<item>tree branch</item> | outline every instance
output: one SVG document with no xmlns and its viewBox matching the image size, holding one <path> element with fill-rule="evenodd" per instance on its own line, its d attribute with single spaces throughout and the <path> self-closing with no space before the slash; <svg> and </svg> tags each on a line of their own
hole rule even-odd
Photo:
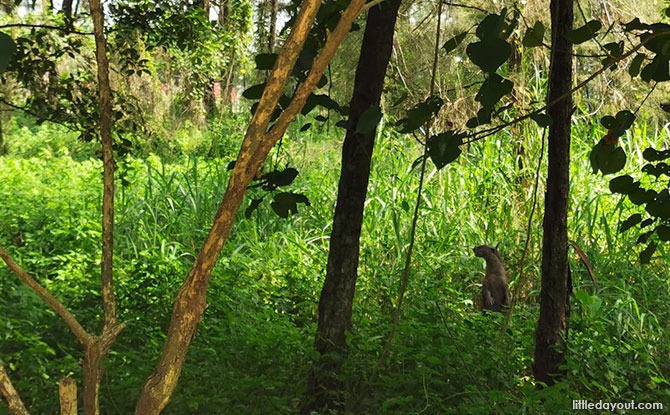
<svg viewBox="0 0 670 415">
<path fill-rule="evenodd" d="M 8 405 L 9 413 L 13 415 L 29 415 L 29 414 L 18 393 L 14 387 L 1 361 L 0 362 L 0 394 L 6 401 Z"/>
<path fill-rule="evenodd" d="M 68 34 L 73 34 L 84 35 L 89 36 L 95 34 L 92 32 L 82 32 L 73 30 L 69 28 L 51 25 L 34 24 L 18 23 L 8 24 L 0 25 L 0 29 L 9 28 L 30 28 L 47 29 L 60 31 L 65 32 Z"/>
<path fill-rule="evenodd" d="M 65 307 L 61 302 L 44 288 L 13 260 L 9 254 L 4 248 L 0 246 L 0 258 L 2 258 L 12 272 L 15 274 L 39 296 L 64 320 L 80 343 L 86 346 L 92 343 L 93 337 L 85 331 L 85 330 L 71 313 Z"/>
</svg>

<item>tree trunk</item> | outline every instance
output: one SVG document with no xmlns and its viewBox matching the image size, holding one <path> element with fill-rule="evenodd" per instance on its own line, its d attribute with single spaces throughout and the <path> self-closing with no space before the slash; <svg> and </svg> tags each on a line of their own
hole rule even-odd
<svg viewBox="0 0 670 415">
<path fill-rule="evenodd" d="M 219 24 L 224 28 L 227 22 L 228 10 L 228 0 L 220 0 L 219 5 L 219 9 L 218 18 Z"/>
<path fill-rule="evenodd" d="M 224 197 L 215 216 L 213 224 L 189 274 L 179 290 L 174 305 L 165 345 L 159 361 L 144 386 L 135 409 L 136 414 L 147 415 L 160 414 L 168 403 L 176 386 L 190 345 L 206 308 L 208 284 L 211 278 L 211 274 L 231 229 L 247 187 L 272 148 L 283 135 L 316 86 L 344 37 L 350 32 L 353 21 L 363 9 L 366 0 L 352 0 L 343 12 L 335 29 L 331 32 L 323 48 L 313 63 L 312 68 L 304 82 L 300 84 L 291 101 L 270 129 L 270 119 L 276 107 L 321 4 L 320 0 L 304 0 L 293 27 L 278 57 L 275 66 L 268 79 L 260 101 L 248 127 Z"/>
<path fill-rule="evenodd" d="M 270 0 L 270 22 L 268 42 L 268 49 L 270 53 L 273 53 L 276 45 L 276 40 L 277 36 L 276 32 L 277 16 L 279 9 L 279 0 Z"/>
<path fill-rule="evenodd" d="M 73 29 L 73 0 L 63 0 L 61 8 L 61 11 L 63 15 L 65 23 L 67 28 L 72 29 Z"/>
<path fill-rule="evenodd" d="M 77 407 L 77 387 L 76 383 L 73 378 L 66 377 L 59 382 L 60 415 L 77 415 L 78 412 Z"/>
<path fill-rule="evenodd" d="M 351 328 L 352 304 L 355 288 L 359 258 L 360 237 L 372 155 L 376 130 L 363 134 L 356 132 L 356 125 L 362 113 L 371 107 L 379 105 L 385 76 L 392 49 L 394 29 L 400 0 L 391 0 L 374 7 L 369 11 L 356 74 L 353 94 L 350 104 L 349 124 L 342 151 L 342 169 L 339 181 L 337 203 L 334 215 L 326 276 L 319 302 L 319 317 L 315 345 L 321 359 L 315 363 L 308 380 L 308 389 L 301 410 L 302 415 L 314 411 L 338 410 L 343 408 L 343 384 L 337 375 L 347 351 L 345 332 Z"/>
<path fill-rule="evenodd" d="M 535 359 L 533 370 L 536 381 L 551 385 L 563 375 L 560 366 L 565 362 L 565 349 L 568 329 L 570 284 L 570 275 L 567 252 L 568 248 L 567 223 L 569 187 L 570 147 L 570 126 L 572 107 L 572 100 L 570 92 L 572 80 L 572 46 L 568 38 L 573 22 L 573 0 L 552 0 L 550 5 L 552 24 L 552 50 L 549 76 L 548 113 L 552 120 L 548 140 L 548 171 L 545 201 L 541 295 L 540 302 L 540 315 L 536 333 Z"/>
</svg>

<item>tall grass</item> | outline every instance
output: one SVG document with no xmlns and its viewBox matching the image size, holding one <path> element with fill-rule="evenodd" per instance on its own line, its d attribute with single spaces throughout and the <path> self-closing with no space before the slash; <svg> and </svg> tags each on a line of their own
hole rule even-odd
<svg viewBox="0 0 670 415">
<path fill-rule="evenodd" d="M 539 289 L 543 180 L 537 182 L 539 198 L 531 232 L 526 227 L 536 184 L 533 179 L 543 134 L 529 123 L 518 130 L 524 135 L 523 169 L 518 167 L 517 138 L 506 132 L 469 146 L 459 160 L 440 171 L 428 167 L 409 287 L 392 358 L 372 385 L 365 380 L 379 355 L 396 298 L 420 175 L 411 165 L 421 152 L 417 144 L 385 128 L 377 138 L 363 228 L 353 330 L 349 339 L 352 349 L 345 374 L 354 413 L 568 413 L 572 399 L 668 400 L 667 321 L 668 272 L 661 251 L 649 267 L 636 263 L 634 231 L 618 234 L 618 223 L 635 209 L 607 189 L 608 179 L 591 174 L 587 153 L 602 133 L 589 124 L 574 125 L 570 209 L 570 236 L 587 254 L 596 274 L 597 290 L 576 255 L 571 260 L 575 290 L 568 367 L 570 378 L 558 388 L 536 393 L 529 377 Z M 272 157 L 268 168 L 292 166 L 301 171 L 290 190 L 305 194 L 312 204 L 285 220 L 274 216 L 267 200 L 247 219 L 241 212 L 214 273 L 207 312 L 189 357 L 178 392 L 165 413 L 293 413 L 311 359 L 318 298 L 324 274 L 339 170 L 340 139 L 337 131 L 315 128 L 307 132 L 293 131 Z M 132 403 L 160 350 L 175 294 L 203 240 L 227 184 L 233 151 L 223 151 L 219 158 L 190 154 L 167 161 L 155 156 L 120 160 L 117 220 L 115 272 L 122 320 L 129 322 L 109 360 L 103 395 L 105 413 L 132 412 Z M 0 157 L 0 241 L 90 324 L 97 324 L 98 227 L 100 163 L 51 154 L 39 158 Z M 65 328 L 4 269 L 0 268 L 0 309 L 13 340 L 0 342 L 0 349 L 21 390 L 35 398 L 30 401 L 35 413 L 55 412 L 55 399 L 40 399 L 40 390 L 50 390 L 64 372 L 78 373 L 78 348 Z M 476 311 L 484 264 L 470 253 L 472 247 L 483 243 L 498 244 L 514 284 L 521 283 L 521 299 L 508 334 L 499 338 L 499 317 L 485 318 Z M 667 140 L 667 133 L 641 124 L 622 142 L 630 159 L 627 169 L 634 172 L 643 147 Z M 12 246 L 12 239 L 19 230 L 27 237 L 24 246 Z M 522 265 L 522 246 L 530 235 L 532 249 Z M 261 189 L 250 189 L 249 199 L 262 196 Z M 523 265 L 526 281 L 517 281 Z"/>
</svg>

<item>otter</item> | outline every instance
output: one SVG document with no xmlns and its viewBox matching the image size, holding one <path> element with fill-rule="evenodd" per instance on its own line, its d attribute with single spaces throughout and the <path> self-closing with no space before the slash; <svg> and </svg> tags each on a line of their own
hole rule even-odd
<svg viewBox="0 0 670 415">
<path fill-rule="evenodd" d="M 496 248 L 486 245 L 481 245 L 473 248 L 474 255 L 486 259 L 486 274 L 482 286 L 482 310 L 487 310 L 504 313 L 508 310 L 510 303 L 510 299 L 506 272 L 500 255 Z"/>
</svg>

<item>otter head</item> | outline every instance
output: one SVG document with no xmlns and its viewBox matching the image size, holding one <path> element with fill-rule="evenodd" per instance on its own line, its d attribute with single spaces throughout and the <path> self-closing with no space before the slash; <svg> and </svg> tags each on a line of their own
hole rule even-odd
<svg viewBox="0 0 670 415">
<path fill-rule="evenodd" d="M 473 248 L 473 252 L 475 256 L 484 258 L 491 257 L 496 257 L 500 259 L 500 255 L 495 247 L 494 247 L 487 245 L 481 245 Z"/>
</svg>

